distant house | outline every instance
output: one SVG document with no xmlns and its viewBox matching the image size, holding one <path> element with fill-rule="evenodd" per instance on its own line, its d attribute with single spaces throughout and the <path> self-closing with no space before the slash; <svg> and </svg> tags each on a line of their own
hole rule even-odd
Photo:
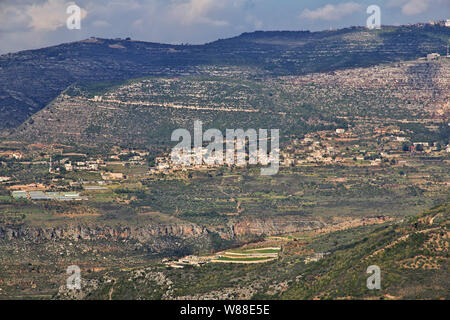
<svg viewBox="0 0 450 320">
<path fill-rule="evenodd" d="M 66 171 L 72 171 L 73 169 L 73 167 L 71 163 L 69 162 L 70 163 L 65 163 L 64 166 Z"/>
<path fill-rule="evenodd" d="M 6 156 L 10 158 L 19 159 L 23 158 L 23 155 L 21 153 L 15 152 L 8 151 L 4 152 L 0 152 L 0 156 Z"/>
<path fill-rule="evenodd" d="M 414 142 L 413 145 L 417 147 L 417 145 L 421 145 L 427 147 L 429 146 L 429 143 L 427 142 Z"/>
<path fill-rule="evenodd" d="M 165 163 L 161 162 L 163 163 L 158 163 L 157 167 L 160 171 L 161 170 L 167 169 L 171 166 L 167 163 Z"/>
<path fill-rule="evenodd" d="M 124 177 L 123 173 L 118 173 L 106 172 L 102 172 L 101 175 L 104 180 L 120 180 L 124 178 Z"/>
<path fill-rule="evenodd" d="M 427 55 L 427 60 L 429 61 L 433 60 L 437 60 L 440 56 L 440 54 L 438 53 L 432 53 Z"/>
<path fill-rule="evenodd" d="M 378 158 L 376 159 L 371 161 L 370 163 L 372 166 L 376 166 L 380 165 L 382 161 L 380 161 L 382 160 Z"/>
<path fill-rule="evenodd" d="M 316 262 L 320 260 L 324 257 L 326 253 L 318 252 L 320 253 L 316 253 L 312 256 L 309 256 L 304 259 L 304 263 L 307 264 L 311 262 Z"/>
<path fill-rule="evenodd" d="M 93 171 L 97 171 L 98 169 L 98 164 L 96 163 L 91 163 L 87 164 L 87 170 Z"/>
<path fill-rule="evenodd" d="M 342 134 L 345 133 L 345 129 L 343 129 L 339 128 L 341 129 L 336 129 L 336 133 L 338 134 Z"/>
</svg>

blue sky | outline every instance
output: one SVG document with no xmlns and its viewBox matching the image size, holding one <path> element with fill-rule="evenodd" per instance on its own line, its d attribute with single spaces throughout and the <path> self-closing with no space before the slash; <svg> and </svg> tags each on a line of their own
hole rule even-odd
<svg viewBox="0 0 450 320">
<path fill-rule="evenodd" d="M 147 41 L 170 43 L 204 43 L 256 30 L 309 30 L 313 31 L 357 25 L 365 25 L 368 15 L 365 11 L 369 5 L 378 5 L 381 9 L 381 24 L 393 25 L 440 20 L 450 18 L 450 0 L 372 0 L 366 1 L 296 0 L 78 0 L 74 1 L 56 0 L 0 0 L 0 54 L 36 48 L 85 39 L 92 36 L 109 38 L 124 37 Z M 66 21 L 69 16 L 65 11 L 70 4 L 77 4 L 81 9 L 81 30 L 69 30 L 66 26 Z"/>
</svg>

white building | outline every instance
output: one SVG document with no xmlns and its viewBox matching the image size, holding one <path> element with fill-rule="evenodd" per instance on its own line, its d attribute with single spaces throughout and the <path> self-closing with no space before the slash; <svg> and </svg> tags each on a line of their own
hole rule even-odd
<svg viewBox="0 0 450 320">
<path fill-rule="evenodd" d="M 427 60 L 437 60 L 440 56 L 440 54 L 438 53 L 432 53 L 427 55 Z"/>
</svg>

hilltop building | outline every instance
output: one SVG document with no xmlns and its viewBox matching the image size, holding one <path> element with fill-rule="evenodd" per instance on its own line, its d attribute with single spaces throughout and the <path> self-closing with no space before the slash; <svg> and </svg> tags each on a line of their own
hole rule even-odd
<svg viewBox="0 0 450 320">
<path fill-rule="evenodd" d="M 440 54 L 438 53 L 432 53 L 427 55 L 427 59 L 428 61 L 433 60 L 437 60 L 440 56 Z"/>
</svg>

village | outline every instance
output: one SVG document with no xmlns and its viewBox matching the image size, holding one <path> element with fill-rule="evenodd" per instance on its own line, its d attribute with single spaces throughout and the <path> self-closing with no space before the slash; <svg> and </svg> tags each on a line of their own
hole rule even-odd
<svg viewBox="0 0 450 320">
<path fill-rule="evenodd" d="M 55 154 L 54 148 L 52 154 L 34 150 L 30 153 L 9 150 L 0 152 L 1 166 L 6 166 L 8 162 L 31 166 L 36 165 L 48 167 L 48 172 L 52 178 L 46 185 L 33 183 L 21 186 L 22 182 L 11 176 L 0 176 L 0 183 L 11 189 L 13 198 L 19 198 L 69 200 L 69 199 L 86 200 L 78 194 L 69 197 L 54 194 L 46 195 L 42 193 L 28 194 L 30 192 L 57 191 L 62 191 L 99 190 L 105 189 L 112 183 L 119 183 L 127 180 L 127 168 L 141 168 L 140 173 L 131 175 L 135 178 L 148 178 L 153 176 L 170 175 L 193 170 L 209 170 L 223 166 L 216 163 L 209 164 L 204 161 L 200 164 L 191 161 L 186 164 L 174 163 L 170 153 L 166 153 L 152 158 L 147 150 L 125 149 L 114 147 L 108 155 L 95 157 L 90 157 L 86 154 L 78 153 L 63 153 L 61 149 L 59 154 Z M 447 157 L 450 152 L 450 145 L 443 146 L 436 142 L 429 142 L 411 141 L 406 133 L 394 125 L 384 127 L 380 127 L 372 131 L 358 127 L 337 129 L 333 131 L 327 130 L 306 134 L 302 139 L 292 139 L 291 143 L 281 147 L 280 156 L 280 167 L 332 165 L 343 166 L 407 166 L 416 159 L 422 157 L 434 158 L 439 157 Z M 76 179 L 63 177 L 71 173 L 77 174 L 83 172 L 92 173 L 99 179 L 93 180 L 80 178 Z M 192 149 L 192 154 L 183 156 L 193 158 L 198 153 L 205 155 L 208 150 L 204 147 Z M 249 156 L 247 149 L 245 156 L 247 160 Z M 39 154 L 38 158 L 33 158 L 33 154 Z"/>
<path fill-rule="evenodd" d="M 237 113 L 298 118 L 300 123 L 316 128 L 303 134 L 292 134 L 279 127 L 280 137 L 279 155 L 269 161 L 279 161 L 280 170 L 312 166 L 365 167 L 379 168 L 392 167 L 407 167 L 428 161 L 449 162 L 450 144 L 443 143 L 449 124 L 445 122 L 449 113 L 448 88 L 449 58 L 432 52 L 419 59 L 364 68 L 340 70 L 329 73 L 313 73 L 302 76 L 287 76 L 264 79 L 264 89 L 272 100 L 276 90 L 283 90 L 288 99 L 277 99 L 276 107 L 266 98 L 251 89 L 251 85 L 243 79 L 254 72 L 240 73 L 240 81 L 233 82 L 212 78 L 216 74 L 237 76 L 233 68 L 199 68 L 198 72 L 209 77 L 204 79 L 188 78 L 154 78 L 130 82 L 102 95 L 77 94 L 73 97 L 64 92 L 56 101 L 58 108 L 64 110 L 77 103 L 97 109 L 118 112 L 126 105 L 157 109 L 223 113 L 233 116 Z M 207 145 L 196 146 L 181 156 L 190 161 L 176 161 L 169 147 L 125 147 L 113 143 L 116 133 L 111 136 L 108 146 L 97 150 L 85 150 L 75 145 L 65 145 L 54 143 L 30 143 L 15 141 L 3 141 L 0 147 L 0 184 L 14 199 L 51 200 L 87 200 L 92 192 L 109 190 L 129 181 L 155 180 L 182 176 L 193 172 L 250 167 L 249 162 L 254 155 L 245 147 L 245 164 L 210 161 Z M 309 112 L 312 107 L 327 110 L 322 119 Z M 308 102 L 296 108 L 293 102 L 299 97 Z M 98 127 L 90 125 L 88 135 L 98 131 Z M 43 110 L 51 115 L 59 110 Z M 228 89 L 232 94 L 222 96 Z M 195 161 L 200 156 L 204 161 Z M 415 70 L 413 76 L 409 70 Z"/>
</svg>

